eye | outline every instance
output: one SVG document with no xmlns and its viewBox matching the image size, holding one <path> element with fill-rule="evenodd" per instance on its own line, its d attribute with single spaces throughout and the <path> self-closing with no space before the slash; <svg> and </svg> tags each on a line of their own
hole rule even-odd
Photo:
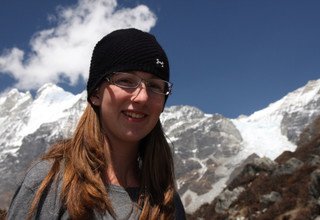
<svg viewBox="0 0 320 220">
<path fill-rule="evenodd" d="M 128 75 L 122 76 L 119 75 L 115 77 L 114 78 L 113 80 L 114 84 L 121 86 L 127 87 L 129 88 L 133 88 L 137 86 L 138 85 L 138 81 L 137 81 L 136 77 Z"/>
<path fill-rule="evenodd" d="M 152 91 L 159 93 L 163 93 L 165 89 L 165 87 L 164 82 L 163 82 L 160 80 L 149 80 L 148 83 L 148 87 L 151 88 Z"/>
</svg>

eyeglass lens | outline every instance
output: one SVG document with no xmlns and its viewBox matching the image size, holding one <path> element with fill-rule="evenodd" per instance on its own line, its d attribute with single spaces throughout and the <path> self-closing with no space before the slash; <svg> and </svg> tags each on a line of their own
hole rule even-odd
<svg viewBox="0 0 320 220">
<path fill-rule="evenodd" d="M 144 82 L 147 87 L 152 91 L 156 93 L 166 95 L 170 94 L 171 87 L 171 83 L 168 82 L 161 79 L 150 79 L 146 80 L 139 77 L 133 74 L 129 73 L 118 72 L 111 76 L 111 82 L 116 85 L 122 88 L 136 88 L 142 83 L 140 82 Z"/>
</svg>

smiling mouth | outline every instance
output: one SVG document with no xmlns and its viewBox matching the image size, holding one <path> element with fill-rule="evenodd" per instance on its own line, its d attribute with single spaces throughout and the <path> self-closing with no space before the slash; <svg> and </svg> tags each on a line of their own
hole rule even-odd
<svg viewBox="0 0 320 220">
<path fill-rule="evenodd" d="M 146 115 L 145 114 L 132 112 L 124 111 L 123 113 L 127 116 L 131 118 L 138 119 L 140 119 L 146 117 Z"/>
</svg>

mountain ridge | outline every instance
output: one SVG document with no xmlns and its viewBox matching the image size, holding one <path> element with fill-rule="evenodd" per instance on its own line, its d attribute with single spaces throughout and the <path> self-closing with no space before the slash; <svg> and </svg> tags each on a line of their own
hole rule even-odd
<svg viewBox="0 0 320 220">
<path fill-rule="evenodd" d="M 188 215 L 188 220 L 199 219 L 212 219 L 216 220 L 235 219 L 242 219 L 265 220 L 273 219 L 278 220 L 285 219 L 290 220 L 313 219 L 320 219 L 320 117 L 317 117 L 303 132 L 298 143 L 297 149 L 293 152 L 285 151 L 273 161 L 268 158 L 251 157 L 239 170 L 238 174 L 226 187 L 220 195 L 215 198 L 213 202 L 204 204 L 195 212 Z M 306 140 L 304 136 L 309 136 Z"/>
<path fill-rule="evenodd" d="M 195 107 L 189 106 L 176 106 L 166 107 L 160 117 L 169 140 L 174 146 L 177 185 L 183 202 L 188 213 L 194 213 L 202 204 L 212 202 L 224 189 L 232 176 L 237 176 L 233 171 L 252 155 L 274 159 L 284 151 L 294 151 L 300 134 L 314 119 L 320 115 L 320 80 L 314 80 L 290 93 L 286 96 L 249 116 L 242 116 L 235 119 L 229 119 L 219 114 L 208 114 Z M 70 136 L 80 116 L 86 105 L 86 92 L 74 95 L 53 84 L 47 84 L 40 88 L 34 99 L 29 92 L 22 93 L 15 89 L 8 92 L 0 97 L 0 121 L 3 125 L 0 130 L 0 199 L 7 208 L 9 199 L 8 192 L 5 197 L 1 194 L 8 191 L 12 194 L 18 178 L 13 178 L 9 175 L 21 177 L 28 166 L 35 158 L 40 155 L 55 141 Z"/>
</svg>

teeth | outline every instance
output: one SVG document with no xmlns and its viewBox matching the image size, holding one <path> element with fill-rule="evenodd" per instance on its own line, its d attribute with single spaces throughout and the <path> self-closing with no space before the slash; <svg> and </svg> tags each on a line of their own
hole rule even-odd
<svg viewBox="0 0 320 220">
<path fill-rule="evenodd" d="M 125 112 L 126 115 L 130 117 L 139 119 L 144 117 L 144 114 L 140 114 L 132 112 Z"/>
</svg>

